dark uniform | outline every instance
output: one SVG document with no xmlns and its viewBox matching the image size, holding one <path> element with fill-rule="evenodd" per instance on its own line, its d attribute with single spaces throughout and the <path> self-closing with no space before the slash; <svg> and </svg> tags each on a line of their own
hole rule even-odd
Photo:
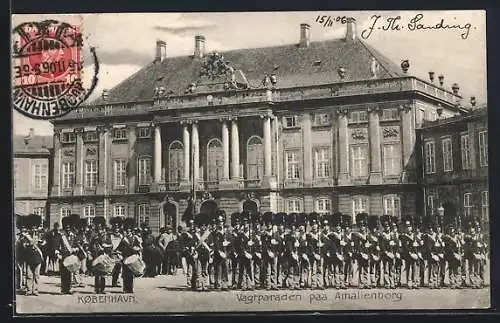
<svg viewBox="0 0 500 323">
<path fill-rule="evenodd" d="M 324 279 L 323 275 L 324 259 L 325 252 L 324 247 L 324 242 L 327 237 L 319 231 L 317 215 L 316 216 L 313 212 L 308 220 L 311 226 L 311 232 L 308 233 L 308 238 L 307 242 L 308 250 L 308 256 L 311 263 L 311 287 L 315 289 L 320 289 L 324 287 Z"/>
<path fill-rule="evenodd" d="M 343 287 L 344 289 L 352 285 L 352 280 L 354 275 L 353 268 L 353 262 L 355 261 L 354 252 L 354 243 L 351 230 L 352 222 L 352 216 L 344 214 L 342 216 L 343 237 L 346 244 L 344 248 L 344 270 L 343 268 L 344 276 L 344 282 Z"/>
<path fill-rule="evenodd" d="M 348 243 L 345 241 L 345 237 L 342 231 L 342 215 L 338 213 L 333 215 L 332 220 L 333 232 L 329 236 L 329 246 L 331 246 L 330 252 L 329 263 L 329 286 L 333 286 L 338 289 L 343 288 L 345 284 L 345 275 L 344 271 L 345 265 L 345 249 Z"/>
<path fill-rule="evenodd" d="M 296 289 L 300 289 L 300 262 L 298 250 L 300 245 L 298 238 L 298 234 L 294 230 L 297 214 L 293 213 L 287 215 L 286 220 L 287 230 L 284 237 L 283 246 L 283 256 L 284 282 L 283 284 L 285 288 Z"/>
<path fill-rule="evenodd" d="M 370 281 L 369 277 L 370 269 L 370 247 L 371 245 L 368 239 L 369 233 L 366 228 L 368 216 L 366 213 L 361 213 L 356 216 L 356 222 L 359 227 L 359 231 L 353 234 L 353 239 L 355 244 L 354 247 L 356 254 L 356 258 L 358 266 L 358 288 L 370 288 Z"/>
<path fill-rule="evenodd" d="M 72 274 L 63 264 L 64 259 L 71 255 L 75 255 L 79 250 L 77 244 L 76 237 L 71 233 L 70 228 L 66 226 L 64 231 L 61 236 L 60 244 L 56 248 L 56 254 L 58 253 L 60 256 L 59 264 L 61 283 L 61 294 L 72 294 L 71 288 L 72 282 Z"/>
<path fill-rule="evenodd" d="M 394 235 L 391 231 L 390 224 L 390 216 L 387 215 L 382 217 L 383 232 L 381 233 L 379 238 L 381 255 L 382 266 L 383 276 L 383 284 L 386 289 L 392 288 L 396 288 L 396 277 L 395 266 L 396 260 L 397 242 Z"/>
<path fill-rule="evenodd" d="M 110 237 L 102 226 L 99 226 L 99 230 L 98 234 L 94 236 L 90 243 L 90 248 L 91 256 L 90 260 L 94 260 L 100 256 L 104 254 L 110 256 L 112 251 L 112 245 Z M 92 272 L 94 276 L 94 288 L 96 294 L 104 294 L 106 285 L 105 278 L 105 273 L 97 271 L 93 269 Z M 92 262 L 88 264 L 91 266 Z"/>
<path fill-rule="evenodd" d="M 448 232 L 443 236 L 444 248 L 444 256 L 445 260 L 448 264 L 448 268 L 449 286 L 453 289 L 457 288 L 461 288 L 461 279 L 460 270 L 461 262 L 463 258 L 463 248 L 459 234 L 456 233 L 454 224 L 449 224 L 447 230 Z"/>
<path fill-rule="evenodd" d="M 236 248 L 238 255 L 239 268 L 238 269 L 238 277 L 237 288 L 240 289 L 254 290 L 253 269 L 253 247 L 254 243 L 252 235 L 250 231 L 250 226 L 248 218 L 243 218 L 244 227 L 242 231 L 238 235 L 236 239 Z"/>
<path fill-rule="evenodd" d="M 263 220 L 267 227 L 266 231 L 261 235 L 262 247 L 262 269 L 264 277 L 264 287 L 269 290 L 270 289 L 278 289 L 277 272 L 278 253 L 280 252 L 280 246 L 282 243 L 279 233 L 273 230 L 274 216 L 272 213 L 265 213 L 263 216 Z"/>
<path fill-rule="evenodd" d="M 239 267 L 238 250 L 238 244 L 239 242 L 237 238 L 240 232 L 240 225 L 241 219 L 239 213 L 233 213 L 231 216 L 231 223 L 232 229 L 228 238 L 230 243 L 229 248 L 229 257 L 231 272 L 231 286 L 233 289 L 237 288 Z"/>
<path fill-rule="evenodd" d="M 129 228 L 120 243 L 117 249 L 122 255 L 124 261 L 129 257 L 133 255 L 139 255 L 142 249 L 141 243 L 138 237 L 132 233 L 132 229 Z M 123 291 L 125 293 L 133 293 L 134 284 L 134 274 L 131 270 L 127 265 L 123 264 L 122 267 Z"/>
<path fill-rule="evenodd" d="M 368 235 L 368 241 L 370 245 L 368 249 L 369 250 L 370 260 L 369 268 L 370 276 L 370 287 L 375 288 L 380 286 L 381 272 L 381 257 L 380 238 L 380 234 L 378 230 L 379 223 L 379 219 L 377 215 L 373 215 L 368 217 L 368 225 L 370 231 Z"/>
<path fill-rule="evenodd" d="M 208 239 L 208 244 L 211 249 L 213 249 L 214 280 L 214 288 L 217 289 L 228 290 L 228 271 L 229 267 L 228 260 L 230 241 L 229 233 L 225 232 L 224 227 L 225 220 L 222 216 L 217 219 L 217 225 L 216 230 L 211 233 Z"/>
<path fill-rule="evenodd" d="M 406 274 L 406 279 L 407 287 L 411 289 L 416 288 L 418 283 L 420 274 L 419 269 L 419 258 L 418 254 L 420 245 L 419 241 L 416 235 L 413 231 L 413 227 L 409 219 L 405 223 L 406 228 L 406 232 L 400 234 L 400 238 L 402 246 L 401 249 L 401 257 L 404 262 Z"/>
</svg>

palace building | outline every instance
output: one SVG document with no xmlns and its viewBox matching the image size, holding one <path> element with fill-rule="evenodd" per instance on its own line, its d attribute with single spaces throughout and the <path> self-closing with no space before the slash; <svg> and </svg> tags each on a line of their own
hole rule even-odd
<svg viewBox="0 0 500 323">
<path fill-rule="evenodd" d="M 270 47 L 233 50 L 220 53 L 205 52 L 205 36 L 195 36 L 193 56 L 168 57 L 167 42 L 157 41 L 155 57 L 149 64 L 87 106 L 83 106 L 54 121 L 54 160 L 53 185 L 50 199 L 51 223 L 74 212 L 84 217 L 104 216 L 108 218 L 115 216 L 133 217 L 140 223 L 146 222 L 156 232 L 165 225 L 180 225 L 182 216 L 194 191 L 195 212 L 209 212 L 219 207 L 228 214 L 246 209 L 255 211 L 332 213 L 337 211 L 354 215 L 360 212 L 397 215 L 423 213 L 417 205 L 424 205 L 418 184 L 417 131 L 425 119 L 451 116 L 467 112 L 461 105 L 458 86 L 446 89 L 440 76 L 440 84 L 416 78 L 410 74 L 410 63 L 406 60 L 399 66 L 357 37 L 355 22 L 349 21 L 344 38 L 313 42 L 308 24 L 300 24 L 298 43 Z"/>
<path fill-rule="evenodd" d="M 48 136 L 40 136 L 35 134 L 33 127 L 26 136 L 18 135 L 13 136 L 13 181 L 14 203 L 14 213 L 25 216 L 31 214 L 39 215 L 46 224 L 49 221 L 47 200 L 49 196 L 50 179 L 51 167 L 53 170 L 52 159 L 52 137 Z"/>
<path fill-rule="evenodd" d="M 425 210 L 428 215 L 434 215 L 439 214 L 446 217 L 460 217 L 464 221 L 471 216 L 481 220 L 483 224 L 487 225 L 489 221 L 488 141 L 488 115 L 486 106 L 475 108 L 468 113 L 454 117 L 425 122 L 418 132 L 419 144 L 422 152 L 421 171 L 423 175 L 421 183 L 424 190 L 426 208 Z M 473 97 L 471 103 L 475 106 Z"/>
</svg>

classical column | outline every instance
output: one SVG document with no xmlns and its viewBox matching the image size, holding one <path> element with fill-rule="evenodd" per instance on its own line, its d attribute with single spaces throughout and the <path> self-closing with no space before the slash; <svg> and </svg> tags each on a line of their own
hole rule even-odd
<svg viewBox="0 0 500 323">
<path fill-rule="evenodd" d="M 76 146 L 75 153 L 76 163 L 75 167 L 76 183 L 73 192 L 74 195 L 84 195 L 83 191 L 84 179 L 84 151 L 83 139 L 84 129 L 82 128 L 75 129 L 76 137 Z"/>
<path fill-rule="evenodd" d="M 264 176 L 268 177 L 272 175 L 272 161 L 271 163 L 272 158 L 271 143 L 272 139 L 271 128 L 271 120 L 269 116 L 265 116 L 264 119 L 263 125 L 264 153 Z"/>
<path fill-rule="evenodd" d="M 128 192 L 130 193 L 134 193 L 136 189 L 137 167 L 137 157 L 135 148 L 136 142 L 136 127 L 131 125 L 130 125 L 128 129 L 128 163 L 129 167 L 128 176 L 128 187 L 129 185 Z M 113 170 L 114 166 L 113 164 L 112 168 Z"/>
<path fill-rule="evenodd" d="M 303 174 L 304 185 L 308 186 L 312 186 L 313 176 L 313 162 L 312 145 L 311 122 L 311 117 L 310 113 L 304 113 L 302 117 L 303 117 L 302 121 L 303 145 L 303 154 L 304 160 L 303 165 L 304 169 Z"/>
<path fill-rule="evenodd" d="M 161 183 L 162 153 L 161 132 L 161 128 L 159 124 L 156 124 L 155 127 L 154 151 L 154 182 L 156 183 Z"/>
<path fill-rule="evenodd" d="M 96 126 L 99 137 L 98 160 L 98 170 L 99 168 L 98 177 L 99 177 L 97 189 L 97 195 L 103 195 L 107 192 L 106 186 L 113 187 L 112 183 L 109 183 L 107 174 L 108 162 L 108 134 L 110 130 L 107 126 L 103 125 Z"/>
<path fill-rule="evenodd" d="M 53 170 L 54 170 L 52 191 L 51 196 L 60 196 L 61 188 L 61 159 L 62 155 L 60 138 L 61 134 L 61 129 L 54 129 L 53 143 L 54 151 Z M 49 172 L 50 175 L 50 169 Z"/>
<path fill-rule="evenodd" d="M 184 122 L 182 125 L 184 153 L 184 169 L 183 180 L 188 182 L 189 181 L 190 173 L 190 138 L 188 126 L 187 122 Z"/>
<path fill-rule="evenodd" d="M 381 164 L 382 160 L 381 155 L 381 148 L 380 131 L 379 118 L 381 113 L 381 109 L 377 107 L 372 107 L 368 109 L 369 117 L 369 135 L 370 157 L 370 171 L 369 184 L 382 184 L 382 169 Z"/>
<path fill-rule="evenodd" d="M 229 180 L 229 132 L 226 120 L 222 120 L 222 134 L 223 156 L 223 180 Z"/>
<path fill-rule="evenodd" d="M 192 126 L 192 143 L 193 165 L 193 176 L 195 183 L 199 180 L 199 140 L 198 123 L 194 122 Z"/>
<path fill-rule="evenodd" d="M 344 109 L 337 110 L 338 120 L 338 160 L 339 166 L 338 181 L 339 185 L 345 185 L 349 183 L 349 148 L 348 125 L 348 110 Z"/>
<path fill-rule="evenodd" d="M 239 143 L 239 136 L 237 120 L 236 118 L 233 118 L 231 124 L 231 148 L 232 156 L 231 160 L 232 164 L 232 168 L 231 179 L 235 180 L 239 180 L 240 178 L 239 169 L 240 171 L 240 166 Z"/>
<path fill-rule="evenodd" d="M 400 111 L 402 132 L 401 136 L 402 144 L 402 154 L 403 158 L 402 165 L 402 171 L 403 179 L 407 179 L 407 171 L 411 156 L 413 152 L 415 141 L 413 125 L 412 118 L 412 108 L 410 104 L 398 106 Z"/>
</svg>

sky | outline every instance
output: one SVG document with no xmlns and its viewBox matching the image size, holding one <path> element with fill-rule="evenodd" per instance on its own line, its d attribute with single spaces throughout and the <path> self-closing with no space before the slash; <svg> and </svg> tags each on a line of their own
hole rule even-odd
<svg viewBox="0 0 500 323">
<path fill-rule="evenodd" d="M 486 13 L 482 11 L 342 11 L 324 11 L 303 12 L 217 13 L 116 13 L 66 15 L 12 15 L 12 27 L 24 22 L 52 19 L 81 25 L 84 41 L 84 67 L 84 83 L 89 84 L 94 66 L 88 58 L 88 48 L 95 47 L 100 66 L 99 81 L 90 100 L 100 95 L 104 89 L 111 89 L 154 59 L 156 40 L 164 40 L 167 44 L 167 57 L 193 54 L 195 34 L 203 34 L 206 38 L 206 50 L 222 51 L 233 49 L 270 46 L 297 43 L 299 39 L 299 25 L 307 22 L 311 27 L 310 32 L 311 42 L 345 37 L 345 25 L 334 23 L 326 27 L 316 21 L 318 15 L 335 17 L 347 16 L 356 18 L 357 37 L 366 36 L 362 40 L 370 44 L 398 65 L 404 58 L 410 61 L 410 74 L 428 81 L 428 71 L 434 71 L 436 76 L 442 74 L 445 78 L 445 87 L 450 88 L 453 83 L 460 84 L 460 93 L 468 101 L 469 96 L 475 96 L 478 103 L 487 103 L 486 71 Z M 30 128 L 34 128 L 37 135 L 52 135 L 52 127 L 49 122 L 30 119 L 13 110 L 13 134 L 27 135 Z M 434 26 L 443 19 L 445 25 L 461 25 L 462 29 L 410 29 L 408 25 L 419 13 L 423 16 L 417 23 Z M 404 28 L 397 30 L 376 29 L 387 25 L 387 20 L 398 17 L 397 23 Z M 374 15 L 378 16 L 374 30 L 366 37 L 375 20 Z"/>
</svg>

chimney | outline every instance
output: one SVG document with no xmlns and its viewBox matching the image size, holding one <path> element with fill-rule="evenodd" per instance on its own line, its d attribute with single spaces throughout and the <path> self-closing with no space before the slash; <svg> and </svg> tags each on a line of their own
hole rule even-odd
<svg viewBox="0 0 500 323">
<path fill-rule="evenodd" d="M 357 36 L 356 26 L 355 19 L 351 17 L 347 19 L 346 36 L 346 41 L 349 42 L 355 41 Z"/>
<path fill-rule="evenodd" d="M 300 47 L 306 48 L 304 47 L 309 47 L 310 41 L 310 25 L 306 23 L 302 23 L 301 25 L 300 23 Z"/>
<path fill-rule="evenodd" d="M 194 57 L 197 58 L 202 58 L 205 54 L 205 36 L 201 35 L 197 35 L 195 36 L 195 40 Z"/>
<path fill-rule="evenodd" d="M 158 61 L 162 62 L 166 57 L 166 42 L 161 40 L 157 40 L 156 43 L 156 49 L 155 62 Z"/>
</svg>

